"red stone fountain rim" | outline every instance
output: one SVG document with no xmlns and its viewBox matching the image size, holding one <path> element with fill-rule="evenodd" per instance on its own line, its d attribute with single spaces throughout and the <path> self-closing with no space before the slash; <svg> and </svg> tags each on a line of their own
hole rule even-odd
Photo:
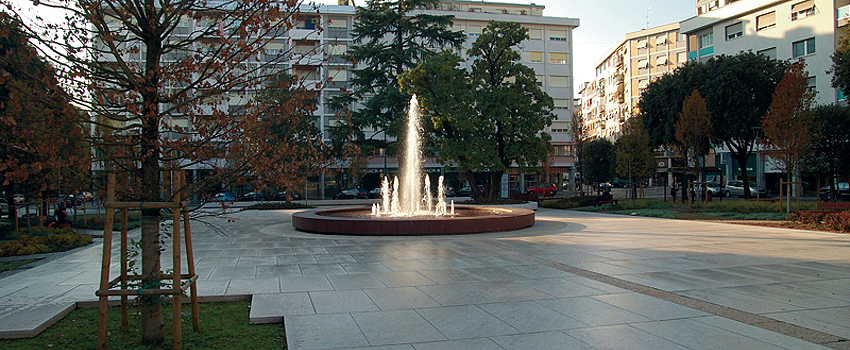
<svg viewBox="0 0 850 350">
<path fill-rule="evenodd" d="M 517 230 L 534 225 L 534 211 L 529 209 L 492 207 L 466 206 L 456 206 L 457 210 L 489 211 L 493 214 L 470 216 L 455 216 L 420 218 L 389 218 L 381 217 L 375 218 L 332 216 L 336 213 L 344 213 L 359 212 L 370 213 L 370 208 L 354 207 L 311 210 L 293 214 L 292 224 L 296 229 L 307 232 L 338 235 L 375 235 L 379 236 L 440 235 L 469 234 Z"/>
</svg>

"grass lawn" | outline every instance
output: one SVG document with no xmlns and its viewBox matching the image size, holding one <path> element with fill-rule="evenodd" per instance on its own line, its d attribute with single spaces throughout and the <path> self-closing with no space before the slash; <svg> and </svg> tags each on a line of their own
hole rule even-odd
<svg viewBox="0 0 850 350">
<path fill-rule="evenodd" d="M 192 329 L 190 306 L 185 303 L 182 308 L 183 314 L 182 333 L 184 349 L 226 349 L 230 350 L 267 349 L 286 349 L 286 341 L 282 324 L 250 325 L 248 320 L 250 304 L 248 301 L 221 303 L 199 303 L 201 330 L 196 332 Z M 67 316 L 34 338 L 28 339 L 0 340 L 0 348 L 5 350 L 26 349 L 94 349 L 96 344 L 97 322 L 97 308 L 81 308 L 73 311 Z M 171 349 L 171 305 L 163 307 L 166 341 L 162 347 L 153 347 L 142 345 L 139 333 L 139 322 L 138 309 L 131 306 L 129 332 L 120 331 L 120 313 L 117 307 L 109 308 L 108 349 L 138 350 Z"/>
<path fill-rule="evenodd" d="M 18 260 L 12 261 L 0 262 L 0 272 L 8 271 L 9 270 L 13 270 L 24 265 L 37 261 L 39 260 L 37 259 L 27 259 L 23 260 Z"/>
</svg>

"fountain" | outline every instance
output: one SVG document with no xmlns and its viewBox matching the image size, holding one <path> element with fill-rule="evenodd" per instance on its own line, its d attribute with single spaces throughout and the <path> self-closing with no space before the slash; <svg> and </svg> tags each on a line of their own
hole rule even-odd
<svg viewBox="0 0 850 350">
<path fill-rule="evenodd" d="M 439 176 L 436 204 L 430 189 L 431 182 L 428 175 L 422 175 L 422 161 L 420 144 L 419 107 L 415 94 L 411 99 L 408 116 L 404 163 L 401 169 L 401 178 L 396 177 L 391 181 L 385 177 L 382 182 L 380 203 L 373 203 L 371 208 L 341 208 L 312 210 L 293 214 L 292 226 L 301 231 L 329 234 L 370 235 L 412 235 L 463 234 L 514 230 L 532 226 L 534 222 L 534 211 L 526 209 L 467 206 L 455 206 L 454 202 L 446 203 L 443 176 Z"/>
</svg>

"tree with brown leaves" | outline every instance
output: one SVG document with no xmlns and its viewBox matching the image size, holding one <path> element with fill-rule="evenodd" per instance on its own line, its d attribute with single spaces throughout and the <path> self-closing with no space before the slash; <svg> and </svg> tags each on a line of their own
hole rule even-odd
<svg viewBox="0 0 850 350">
<path fill-rule="evenodd" d="M 161 187 L 163 173 L 190 168 L 210 170 L 214 175 L 191 183 L 197 189 L 211 183 L 226 184 L 252 174 L 268 174 L 273 165 L 269 160 L 305 157 L 296 146 L 276 149 L 289 134 L 265 137 L 272 129 L 262 130 L 283 116 L 304 114 L 307 101 L 315 102 L 315 95 L 304 94 L 298 87 L 314 88 L 322 83 L 305 79 L 318 69 L 314 61 L 323 54 L 319 48 L 306 52 L 296 52 L 293 45 L 287 45 L 289 32 L 300 28 L 305 21 L 316 24 L 313 35 L 322 28 L 316 17 L 301 13 L 301 0 L 273 1 L 241 0 L 206 1 L 198 0 L 49 0 L 37 2 L 37 8 L 61 9 L 67 14 L 60 23 L 38 17 L 24 29 L 25 34 L 37 41 L 42 53 L 59 72 L 68 99 L 91 113 L 95 132 L 91 141 L 96 150 L 98 169 L 131 173 L 124 197 L 131 201 L 155 202 L 172 200 Z M 161 288 L 161 253 L 160 210 L 144 208 L 142 212 L 141 255 L 141 282 L 147 290 Z M 141 336 L 145 343 L 160 343 L 164 340 L 161 301 L 155 296 L 141 296 Z M 311 68 L 295 84 L 268 86 L 270 79 L 293 62 Z M 271 109 L 256 98 L 269 88 L 294 90 Z M 321 146 L 317 138 L 308 147 Z"/>
<path fill-rule="evenodd" d="M 695 89 L 691 93 L 684 101 L 679 118 L 675 124 L 675 136 L 679 143 L 680 151 L 679 153 L 683 156 L 686 166 L 688 172 L 696 176 L 701 172 L 703 161 L 709 150 L 711 137 L 710 131 L 712 127 L 711 114 L 707 108 L 705 99 L 701 96 L 699 91 Z M 687 194 L 683 192 L 683 197 Z"/>
<path fill-rule="evenodd" d="M 765 153 L 783 166 L 785 171 L 788 182 L 792 182 L 792 178 L 799 173 L 803 159 L 810 151 L 809 145 L 812 139 L 813 116 L 812 109 L 816 93 L 808 88 L 808 74 L 805 69 L 805 63 L 802 59 L 789 66 L 774 92 L 772 102 L 766 115 L 762 117 L 762 121 L 768 149 Z M 786 212 L 790 212 L 790 188 Z"/>
</svg>

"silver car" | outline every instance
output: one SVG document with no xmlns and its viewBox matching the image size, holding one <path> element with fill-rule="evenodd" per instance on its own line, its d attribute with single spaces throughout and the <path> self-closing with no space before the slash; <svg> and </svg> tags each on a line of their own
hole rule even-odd
<svg viewBox="0 0 850 350">
<path fill-rule="evenodd" d="M 739 180 L 734 180 L 732 181 L 728 181 L 724 190 L 724 193 L 727 198 L 733 196 L 744 197 L 744 188 L 743 181 Z M 753 195 L 759 194 L 760 195 L 766 195 L 766 190 L 763 188 L 757 188 L 750 185 L 750 194 Z"/>
<path fill-rule="evenodd" d="M 722 190 L 720 185 L 716 183 L 712 182 L 709 182 L 706 184 L 707 192 L 712 194 L 712 196 L 720 196 Z M 702 184 L 701 184 L 697 186 L 697 193 L 702 194 L 704 190 Z"/>
</svg>

